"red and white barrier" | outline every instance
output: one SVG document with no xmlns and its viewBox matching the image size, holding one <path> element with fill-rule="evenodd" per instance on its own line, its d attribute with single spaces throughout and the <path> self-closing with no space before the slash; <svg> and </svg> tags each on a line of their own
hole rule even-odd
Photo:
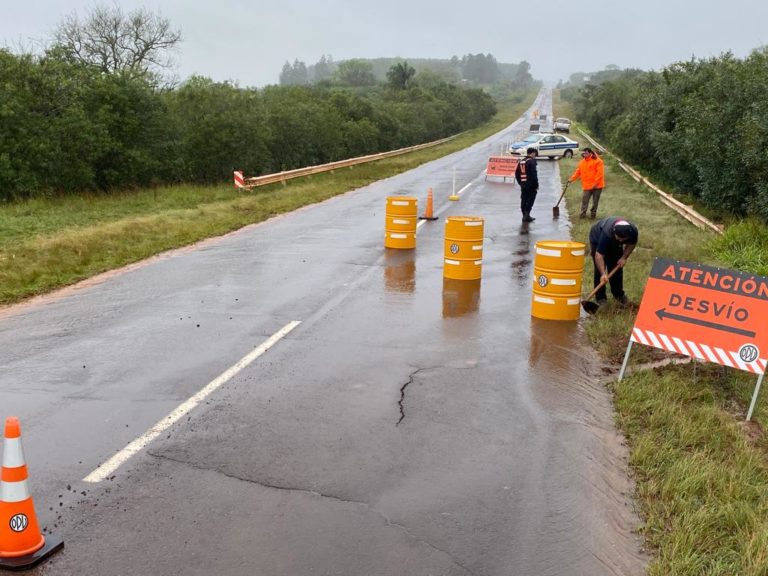
<svg viewBox="0 0 768 576">
<path fill-rule="evenodd" d="M 234 171 L 234 184 L 236 188 L 245 188 L 245 184 L 243 174 L 241 171 Z"/>
<path fill-rule="evenodd" d="M 690 340 L 684 341 L 674 336 L 670 337 L 664 334 L 659 333 L 634 327 L 630 340 L 651 347 L 663 349 L 695 358 L 702 361 L 706 361 L 759 374 L 765 373 L 767 363 L 765 359 L 760 359 L 750 362 L 746 362 L 741 359 L 738 351 L 728 351 L 716 346 L 711 347 L 703 343 L 697 343 Z"/>
</svg>

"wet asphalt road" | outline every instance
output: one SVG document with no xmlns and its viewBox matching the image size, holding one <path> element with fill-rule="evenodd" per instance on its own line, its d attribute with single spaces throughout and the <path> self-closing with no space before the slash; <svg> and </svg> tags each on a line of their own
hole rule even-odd
<svg viewBox="0 0 768 576">
<path fill-rule="evenodd" d="M 0 402 L 6 415 L 19 415 L 40 524 L 65 538 L 66 549 L 37 572 L 54 575 L 173 574 L 196 575 L 619 575 L 642 574 L 644 561 L 636 538 L 622 445 L 613 427 L 610 403 L 577 324 L 536 321 L 530 317 L 533 247 L 538 240 L 569 238 L 567 216 L 553 222 L 551 209 L 560 193 L 558 162 L 539 161 L 541 186 L 530 226 L 521 224 L 518 187 L 483 177 L 486 160 L 532 123 L 529 114 L 504 131 L 472 147 L 409 172 L 189 249 L 167 254 L 125 272 L 4 313 L 0 319 Z M 101 483 L 85 483 L 83 478 L 290 321 L 302 323 Z M 447 282 L 442 277 L 443 225 L 447 214 L 485 217 L 482 282 Z M 384 251 L 383 230 L 386 195 L 418 195 L 422 211 L 428 186 L 433 188 L 439 220 L 420 227 L 416 251 Z M 551 116 L 551 94 L 544 89 L 532 108 Z M 459 202 L 448 202 L 455 170 Z"/>
</svg>

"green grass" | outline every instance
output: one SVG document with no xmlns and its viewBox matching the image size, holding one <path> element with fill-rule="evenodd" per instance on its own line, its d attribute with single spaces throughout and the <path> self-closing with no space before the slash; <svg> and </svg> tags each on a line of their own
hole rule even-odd
<svg viewBox="0 0 768 576">
<path fill-rule="evenodd" d="M 729 267 L 762 275 L 768 275 L 768 227 L 755 220 L 749 220 L 730 225 L 726 230 L 723 237 L 715 239 L 711 244 L 710 248 L 715 257 Z"/>
<path fill-rule="evenodd" d="M 598 218 L 609 216 L 623 216 L 636 223 L 640 231 L 639 242 L 624 271 L 625 289 L 630 300 L 639 302 L 655 256 L 663 256 L 682 260 L 701 261 L 707 244 L 711 241 L 711 235 L 691 225 L 659 201 L 655 194 L 626 175 L 611 157 L 605 156 L 606 185 L 599 204 Z M 625 309 L 614 305 L 609 296 L 609 307 L 601 312 L 599 322 L 587 322 L 587 331 L 603 356 L 612 362 L 620 361 L 627 343 L 630 329 L 634 321 L 635 308 Z M 570 184 L 566 197 L 567 206 L 573 222 L 572 239 L 588 243 L 589 228 L 595 223 L 590 219 L 580 220 L 578 216 L 581 199 L 580 180 Z M 560 166 L 563 183 L 575 171 L 579 158 L 562 159 Z M 591 262 L 585 267 L 584 286 L 593 286 Z M 638 350 L 637 355 L 640 360 L 659 356 L 650 350 Z"/>
<path fill-rule="evenodd" d="M 467 147 L 504 128 L 520 116 L 533 100 L 536 92 L 530 92 L 522 103 L 501 103 L 496 117 L 485 125 L 462 134 L 451 141 L 431 148 L 392 158 L 258 188 L 250 192 L 238 192 L 231 183 L 211 187 L 185 185 L 102 195 L 81 195 L 50 199 L 42 198 L 0 206 L 0 304 L 10 304 L 146 258 L 161 252 L 232 231 L 252 223 L 314 203 L 411 169 L 429 161 Z"/>
<path fill-rule="evenodd" d="M 764 394 L 759 400 L 752 424 L 744 421 L 756 376 L 714 365 L 690 364 L 631 372 L 622 382 L 611 382 L 618 424 L 629 442 L 631 468 L 636 482 L 636 501 L 644 524 L 640 528 L 653 555 L 648 575 L 768 576 L 768 441 L 763 429 L 768 420 L 768 397 Z M 729 227 L 723 239 L 694 227 L 660 202 L 652 191 L 640 185 L 623 172 L 612 158 L 606 155 L 606 183 L 597 217 L 620 214 L 639 224 L 640 240 L 625 269 L 625 288 L 631 300 L 639 304 L 654 255 L 732 267 L 765 274 L 768 269 L 768 230 L 758 222 L 746 222 Z M 603 359 L 616 368 L 622 359 L 637 308 L 624 309 L 612 304 L 585 322 L 586 332 Z M 567 207 L 574 222 L 573 239 L 584 240 L 593 221 L 579 221 L 580 190 L 569 190 Z M 633 346 L 630 367 L 668 356 L 665 352 L 637 345 Z M 563 183 L 574 171 L 577 158 L 560 164 Z M 571 116 L 572 110 L 555 96 L 555 116 Z M 592 286 L 592 267 L 589 262 L 585 271 L 585 286 Z"/>
<path fill-rule="evenodd" d="M 689 365 L 639 373 L 615 388 L 619 423 L 631 442 L 630 464 L 634 471 L 640 508 L 646 521 L 642 531 L 656 555 L 647 572 L 651 575 L 728 575 L 755 576 L 768 574 L 768 470 L 762 453 L 748 442 L 736 420 L 721 407 L 728 394 L 716 386 L 722 377 L 716 367 L 699 368 L 698 378 L 693 379 Z"/>
</svg>

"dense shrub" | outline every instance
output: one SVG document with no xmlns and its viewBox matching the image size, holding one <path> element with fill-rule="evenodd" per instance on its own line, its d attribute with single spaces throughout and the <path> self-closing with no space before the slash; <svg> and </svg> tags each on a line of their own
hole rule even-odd
<svg viewBox="0 0 768 576">
<path fill-rule="evenodd" d="M 374 153 L 434 140 L 474 127 L 490 119 L 496 111 L 493 99 L 481 89 L 455 86 L 435 78 L 418 79 L 397 91 L 382 83 L 374 86 L 341 86 L 325 83 L 315 86 L 271 86 L 259 91 L 194 76 L 175 89 L 160 90 L 143 78 L 117 72 L 110 74 L 87 64 L 76 63 L 53 50 L 42 56 L 18 55 L 0 49 L 0 198 L 5 200 L 42 194 L 111 189 L 179 181 L 207 183 L 231 179 L 232 170 L 240 168 L 252 176 Z"/>
<path fill-rule="evenodd" d="M 768 49 L 761 49 L 742 60 L 728 54 L 715 58 L 676 63 L 659 72 L 628 71 L 620 77 L 597 85 L 588 85 L 575 92 L 571 89 L 564 95 L 573 99 L 577 117 L 628 161 L 650 170 L 677 188 L 698 197 L 705 205 L 739 215 L 753 214 L 768 219 L 768 91 Z"/>
</svg>

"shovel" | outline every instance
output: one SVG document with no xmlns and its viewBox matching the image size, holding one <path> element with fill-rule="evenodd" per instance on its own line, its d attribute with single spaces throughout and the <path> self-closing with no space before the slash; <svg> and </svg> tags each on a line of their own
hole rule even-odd
<svg viewBox="0 0 768 576">
<path fill-rule="evenodd" d="M 563 198 L 567 190 L 570 183 L 570 181 L 566 181 L 566 183 L 562 193 L 557 203 L 553 208 L 553 219 L 558 219 L 560 214 L 559 207 L 559 205 Z"/>
<path fill-rule="evenodd" d="M 591 301 L 591 299 L 607 282 L 620 268 L 618 265 L 611 270 L 606 279 L 602 280 L 586 298 L 581 303 L 582 307 L 588 314 L 592 315 L 596 313 L 599 308 L 599 304 Z"/>
</svg>

